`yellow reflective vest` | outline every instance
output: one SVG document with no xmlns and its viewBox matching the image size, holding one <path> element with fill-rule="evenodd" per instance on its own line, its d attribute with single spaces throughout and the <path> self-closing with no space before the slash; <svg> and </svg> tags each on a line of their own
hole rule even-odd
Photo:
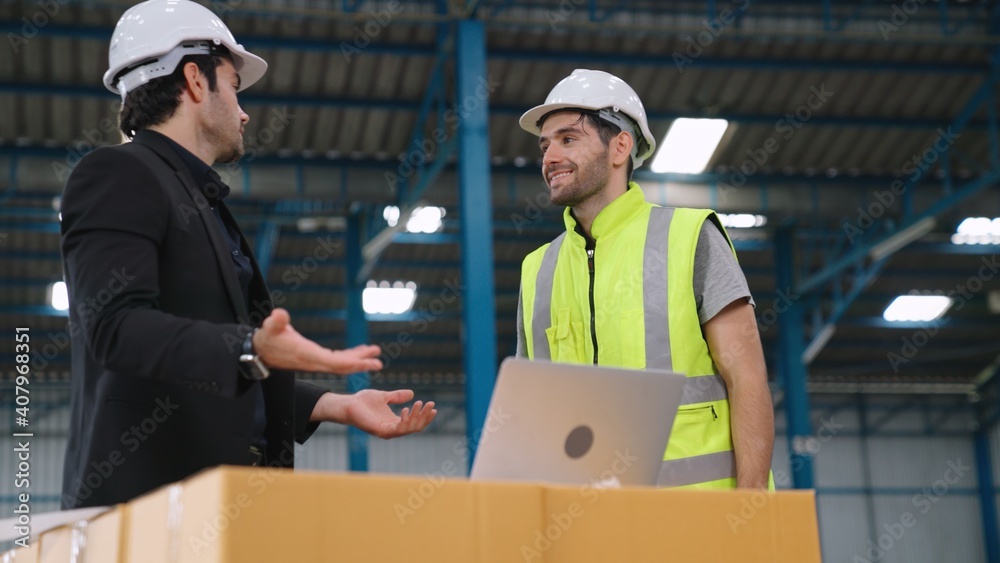
<svg viewBox="0 0 1000 563">
<path fill-rule="evenodd" d="M 660 486 L 702 489 L 735 488 L 735 466 L 727 389 L 712 360 L 701 330 L 693 287 L 695 252 L 700 231 L 705 219 L 719 220 L 710 209 L 662 208 L 646 202 L 640 186 L 630 182 L 628 191 L 604 208 L 595 219 L 591 231 L 596 243 L 593 252 L 586 249 L 586 239 L 576 231 L 577 223 L 567 208 L 564 213 L 566 232 L 527 256 L 522 264 L 520 307 L 528 357 L 568 363 L 595 364 L 638 369 L 651 368 L 669 370 L 686 375 L 689 379 L 664 457 L 659 480 Z"/>
</svg>

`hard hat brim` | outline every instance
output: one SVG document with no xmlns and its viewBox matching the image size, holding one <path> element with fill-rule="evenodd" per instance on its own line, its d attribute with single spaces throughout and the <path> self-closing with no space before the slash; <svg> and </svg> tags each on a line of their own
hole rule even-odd
<svg viewBox="0 0 1000 563">
<path fill-rule="evenodd" d="M 242 48 L 242 46 L 223 42 L 231 55 L 235 69 L 240 78 L 240 92 L 248 88 L 261 79 L 267 71 L 268 65 L 264 59 Z M 103 83 L 108 90 L 115 93 L 119 93 L 118 82 L 122 77 L 116 77 L 112 74 L 116 69 L 110 69 L 104 74 Z M 143 65 L 137 65 L 131 72 L 139 70 Z M 157 59 L 152 59 L 148 64 L 153 64 Z"/>
<path fill-rule="evenodd" d="M 230 49 L 234 59 L 237 73 L 240 77 L 240 87 L 239 92 L 245 90 L 261 79 L 266 73 L 268 66 L 266 61 L 262 58 L 248 51 L 241 49 L 236 50 Z"/>
<path fill-rule="evenodd" d="M 584 107 L 579 104 L 565 103 L 555 103 L 551 104 L 544 104 L 534 107 L 523 114 L 519 120 L 519 124 L 522 129 L 537 136 L 541 133 L 538 123 L 545 115 L 554 111 L 565 109 L 567 110 L 578 109 L 582 111 L 598 110 L 603 108 L 594 108 Z"/>
</svg>

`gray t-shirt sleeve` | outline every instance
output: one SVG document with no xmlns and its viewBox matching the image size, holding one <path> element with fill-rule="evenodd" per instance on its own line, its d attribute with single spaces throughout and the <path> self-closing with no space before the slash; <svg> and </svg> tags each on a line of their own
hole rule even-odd
<svg viewBox="0 0 1000 563">
<path fill-rule="evenodd" d="M 725 237 L 713 220 L 707 219 L 702 226 L 695 253 L 693 286 L 700 324 L 706 323 L 727 306 L 736 300 L 745 299 L 753 306 L 755 305 L 744 274 L 737 261 Z"/>
</svg>

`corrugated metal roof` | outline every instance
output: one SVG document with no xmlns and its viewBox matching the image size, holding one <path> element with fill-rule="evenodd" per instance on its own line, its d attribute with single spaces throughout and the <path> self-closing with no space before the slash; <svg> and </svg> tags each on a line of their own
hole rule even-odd
<svg viewBox="0 0 1000 563">
<path fill-rule="evenodd" d="M 977 21 L 967 33 L 934 38 L 933 13 L 923 12 L 891 42 L 880 41 L 873 23 L 878 6 L 869 6 L 840 33 L 823 32 L 819 6 L 764 1 L 679 69 L 672 55 L 686 53 L 705 20 L 701 3 L 632 3 L 633 11 L 616 11 L 596 25 L 581 10 L 559 25 L 549 25 L 544 7 L 533 2 L 483 2 L 479 15 L 487 24 L 488 74 L 496 86 L 490 97 L 489 133 L 493 172 L 498 351 L 511 351 L 520 260 L 561 230 L 560 212 L 544 202 L 536 139 L 516 125 L 521 112 L 541 102 L 556 81 L 578 67 L 603 68 L 627 80 L 645 101 L 654 134 L 661 138 L 675 115 L 728 116 L 733 123 L 707 169 L 725 182 L 772 138 L 780 146 L 754 174 L 769 178 L 767 189 L 754 182 L 722 197 L 703 183 L 679 184 L 642 176 L 647 195 L 653 201 L 769 214 L 770 230 L 788 218 L 837 233 L 856 211 L 935 141 L 936 127 L 949 124 L 982 82 L 990 53 Z M 365 2 L 356 13 L 344 13 L 341 2 L 248 2 L 224 16 L 237 37 L 271 63 L 266 78 L 242 95 L 250 120 L 246 133 L 248 159 L 226 170 L 233 205 L 252 243 L 262 219 L 283 224 L 267 280 L 273 288 L 283 290 L 301 331 L 336 345 L 342 341 L 345 322 L 321 312 L 342 314 L 345 304 L 342 246 L 302 280 L 292 269 L 313 255 L 317 236 L 342 231 L 297 232 L 294 214 L 275 211 L 277 201 L 308 199 L 323 203 L 322 211 L 304 211 L 302 215 L 340 216 L 353 201 L 371 206 L 375 217 L 398 196 L 385 173 L 403 173 L 422 100 L 432 81 L 436 35 L 434 6 L 412 1 L 359 53 L 349 50 L 380 3 Z M 99 83 L 106 66 L 107 37 L 127 2 L 96 1 L 70 5 L 12 56 L 0 58 L 0 135 L 0 183 L 14 192 L 3 208 L 40 211 L 27 222 L 43 224 L 69 167 L 96 144 L 119 142 L 114 120 L 118 100 Z M 815 380 L 968 381 L 998 353 L 987 334 L 997 319 L 985 306 L 988 292 L 999 287 L 990 279 L 912 361 L 896 374 L 886 356 L 908 332 L 871 325 L 892 294 L 918 290 L 947 290 L 976 273 L 981 255 L 948 255 L 924 245 L 898 254 L 847 314 L 846 320 L 810 370 Z M 28 280 L 0 288 L 0 306 L 41 303 L 45 283 L 61 277 L 56 233 L 27 230 L 10 214 L 1 217 L 0 266 L 5 280 Z M 430 292 L 460 281 L 460 244 L 391 244 L 372 273 L 373 279 L 411 280 Z M 405 354 L 422 362 L 407 368 L 401 360 L 390 371 L 433 369 L 461 372 L 461 303 L 449 303 L 446 311 Z M 982 110 L 954 145 L 963 155 L 952 159 L 956 183 L 971 177 L 991 156 Z M 762 315 L 776 293 L 772 252 L 755 248 L 739 254 Z M 459 192 L 452 165 L 424 193 L 429 203 L 448 207 L 448 234 L 460 232 Z M 943 241 L 962 217 L 975 213 L 1000 217 L 1000 202 L 988 190 L 941 218 L 937 240 Z M 451 93 L 416 132 L 432 136 L 436 127 L 449 139 L 456 133 L 437 111 L 462 108 Z M 0 20 L 11 26 L 38 9 L 34 3 L 0 4 Z M 935 162 L 929 183 L 916 188 L 918 207 L 942 196 Z M 409 323 L 373 323 L 372 338 L 389 338 Z M 450 57 L 443 69 L 445 92 L 453 92 L 456 78 Z M 49 317 L 13 316 L 11 322 L 51 323 Z M 434 296 L 421 291 L 416 310 L 430 306 Z M 770 351 L 778 330 L 766 330 L 762 336 Z M 833 15 L 844 22 L 851 10 L 838 5 Z M 814 98 L 820 89 L 833 93 L 821 104 Z M 304 288 L 288 290 L 297 279 Z"/>
</svg>

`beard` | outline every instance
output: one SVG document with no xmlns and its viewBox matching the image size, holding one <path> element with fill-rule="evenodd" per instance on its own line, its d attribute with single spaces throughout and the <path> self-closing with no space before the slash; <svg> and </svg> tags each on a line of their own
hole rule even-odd
<svg viewBox="0 0 1000 563">
<path fill-rule="evenodd" d="M 554 191 L 546 178 L 546 183 L 549 188 L 550 197 L 553 204 L 571 207 L 577 206 L 593 196 L 601 192 L 608 183 L 610 178 L 611 167 L 608 161 L 609 150 L 606 146 L 603 155 L 590 161 L 581 167 L 577 167 L 572 171 L 574 176 L 572 183 L 560 187 Z"/>
<path fill-rule="evenodd" d="M 216 162 L 225 164 L 238 162 L 245 152 L 242 136 L 241 134 L 236 141 L 230 144 L 226 149 L 216 160 Z"/>
<path fill-rule="evenodd" d="M 243 156 L 245 150 L 243 137 L 240 131 L 241 125 L 239 121 L 233 124 L 230 111 L 224 105 L 216 96 L 210 108 L 211 126 L 206 128 L 205 134 L 207 138 L 217 150 L 216 163 L 235 163 Z"/>
</svg>

